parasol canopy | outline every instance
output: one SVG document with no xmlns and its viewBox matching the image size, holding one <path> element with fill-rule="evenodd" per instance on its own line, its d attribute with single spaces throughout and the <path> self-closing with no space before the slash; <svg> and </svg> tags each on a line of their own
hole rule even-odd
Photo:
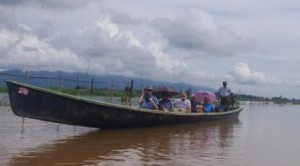
<svg viewBox="0 0 300 166">
<path fill-rule="evenodd" d="M 177 92 L 177 91 L 170 87 L 166 86 L 157 86 L 159 87 L 154 87 L 153 92 L 152 94 L 158 98 L 162 98 L 164 95 L 168 95 L 169 97 L 180 94 Z"/>
<path fill-rule="evenodd" d="M 207 101 L 207 102 L 211 103 L 216 100 L 216 96 L 213 92 L 205 91 L 199 91 L 194 94 L 195 96 L 195 100 L 200 102 L 203 103 L 204 103 L 204 100 L 206 97 Z"/>
</svg>

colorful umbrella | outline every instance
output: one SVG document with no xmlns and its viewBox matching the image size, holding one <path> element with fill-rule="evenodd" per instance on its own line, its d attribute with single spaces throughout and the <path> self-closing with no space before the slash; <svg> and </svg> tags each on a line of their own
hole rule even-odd
<svg viewBox="0 0 300 166">
<path fill-rule="evenodd" d="M 206 98 L 209 103 L 211 103 L 216 100 L 216 96 L 213 92 L 205 91 L 199 91 L 194 94 L 195 96 L 195 100 L 200 102 L 203 103 L 205 98 Z"/>
<path fill-rule="evenodd" d="M 157 97 L 160 98 L 164 96 L 165 95 L 167 95 L 171 97 L 172 96 L 179 94 L 177 91 L 169 87 L 165 86 L 160 86 L 158 87 L 154 87 L 153 93 L 152 94 Z"/>
</svg>

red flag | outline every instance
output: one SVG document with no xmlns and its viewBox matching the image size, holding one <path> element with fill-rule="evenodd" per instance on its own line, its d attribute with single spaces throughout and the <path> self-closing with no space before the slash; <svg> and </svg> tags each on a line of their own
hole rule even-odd
<svg viewBox="0 0 300 166">
<path fill-rule="evenodd" d="M 21 87 L 20 87 L 18 92 L 19 94 L 28 95 L 29 90 L 27 88 Z"/>
</svg>

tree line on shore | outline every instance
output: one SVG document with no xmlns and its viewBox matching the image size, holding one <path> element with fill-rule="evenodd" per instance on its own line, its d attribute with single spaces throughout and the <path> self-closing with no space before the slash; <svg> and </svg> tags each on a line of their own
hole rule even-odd
<svg viewBox="0 0 300 166">
<path fill-rule="evenodd" d="M 97 88 L 93 89 L 93 93 L 91 95 L 91 89 L 84 87 L 78 87 L 78 86 L 74 88 L 66 88 L 61 90 L 57 87 L 52 87 L 48 88 L 48 89 L 56 91 L 60 91 L 71 95 L 88 96 L 92 95 L 95 96 L 117 97 L 121 97 L 121 100 L 127 100 L 130 94 L 128 87 L 126 87 L 123 89 L 114 89 L 102 88 L 104 89 Z M 300 104 L 300 100 L 298 99 L 291 99 L 280 96 L 278 97 L 266 97 L 258 96 L 243 94 L 234 94 L 234 97 L 236 101 L 246 101 L 267 102 L 271 102 L 279 104 L 291 103 L 296 104 Z M 132 90 L 131 95 L 131 97 L 137 97 L 141 94 L 141 90 Z M 6 87 L 2 86 L 0 86 L 0 93 L 7 93 L 7 91 Z"/>
</svg>

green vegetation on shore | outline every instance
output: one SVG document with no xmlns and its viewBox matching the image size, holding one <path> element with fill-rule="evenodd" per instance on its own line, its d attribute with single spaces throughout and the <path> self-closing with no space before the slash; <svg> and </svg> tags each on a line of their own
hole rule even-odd
<svg viewBox="0 0 300 166">
<path fill-rule="evenodd" d="M 5 87 L 0 86 L 0 93 L 7 93 L 7 88 Z"/>
<path fill-rule="evenodd" d="M 90 89 L 81 89 L 69 88 L 67 89 L 63 89 L 62 92 L 68 94 L 72 95 L 87 96 L 91 96 L 89 95 L 95 96 L 114 97 L 121 97 L 121 100 L 128 100 L 130 93 L 128 89 L 120 90 L 100 89 L 93 89 L 92 95 Z M 235 94 L 234 96 L 235 100 L 240 101 L 249 101 L 268 102 L 272 102 L 276 103 L 281 104 L 287 103 L 300 104 L 300 100 L 298 99 L 290 99 L 279 96 L 280 97 L 274 97 L 270 98 L 257 96 L 242 94 Z M 134 90 L 132 93 L 132 97 L 137 97 L 141 94 L 140 90 Z M 0 86 L 0 93 L 7 93 L 7 88 L 2 86 Z M 55 91 L 61 91 L 59 88 L 55 87 L 51 87 L 47 89 L 49 89 Z"/>
</svg>

